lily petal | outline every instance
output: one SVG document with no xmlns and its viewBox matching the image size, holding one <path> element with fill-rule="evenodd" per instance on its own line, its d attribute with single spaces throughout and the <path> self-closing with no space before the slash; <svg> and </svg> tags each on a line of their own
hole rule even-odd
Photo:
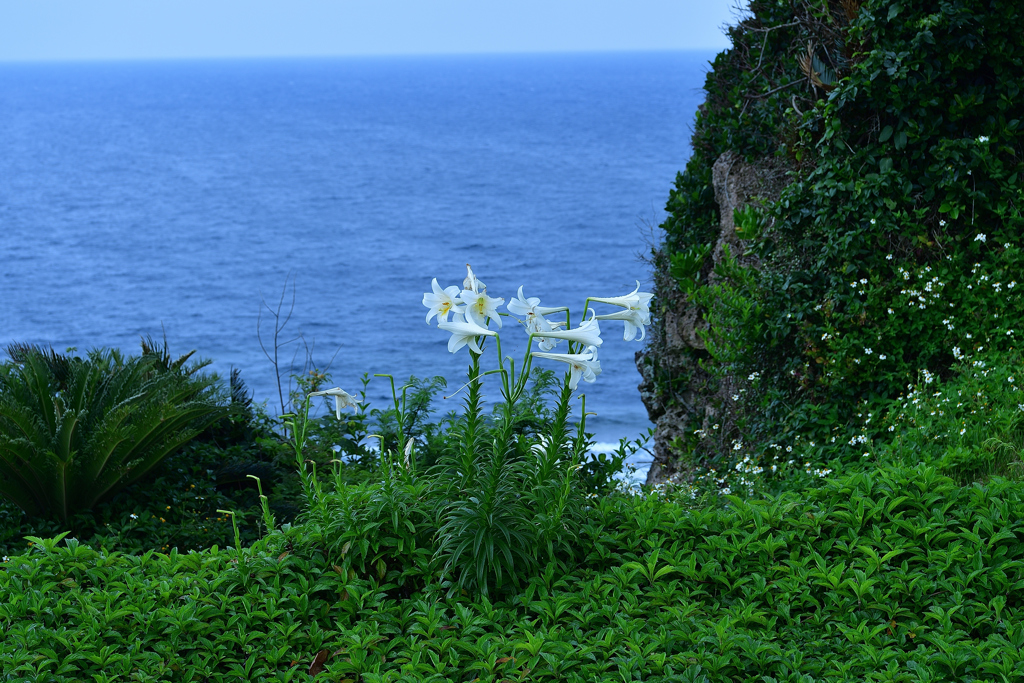
<svg viewBox="0 0 1024 683">
<path fill-rule="evenodd" d="M 320 396 L 333 396 L 335 400 L 336 416 L 339 421 L 341 418 L 341 409 L 344 407 L 356 407 L 362 400 L 358 399 L 337 387 L 331 389 L 320 391 L 310 392 L 309 397 Z"/>
</svg>

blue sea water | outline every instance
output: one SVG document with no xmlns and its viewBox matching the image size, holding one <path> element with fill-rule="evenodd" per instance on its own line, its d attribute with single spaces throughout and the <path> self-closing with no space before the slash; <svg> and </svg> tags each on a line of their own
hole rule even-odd
<svg viewBox="0 0 1024 683">
<path fill-rule="evenodd" d="M 442 287 L 462 283 L 469 262 L 493 296 L 514 297 L 519 286 L 546 305 L 570 305 L 577 315 L 586 296 L 616 296 L 650 284 L 649 267 L 640 257 L 649 252 L 675 175 L 686 163 L 692 124 L 710 52 L 642 53 L 210 61 L 0 64 L 0 346 L 19 341 L 81 349 L 112 345 L 135 353 L 140 335 L 167 336 L 172 354 L 195 349 L 223 375 L 236 366 L 258 400 L 277 408 L 275 377 L 256 336 L 262 296 L 275 308 L 287 282 L 294 284 L 294 310 L 281 340 L 304 336 L 318 368 L 330 367 L 333 383 L 354 392 L 363 373 L 444 375 L 453 388 L 463 381 L 468 353 L 448 354 L 446 333 L 426 324 L 422 296 L 435 276 Z M 638 392 L 634 354 L 643 343 L 622 341 L 622 323 L 604 322 L 600 378 L 585 389 L 590 429 L 605 443 L 636 436 L 650 426 Z M 526 336 L 506 323 L 502 341 L 505 354 L 522 355 Z M 301 363 L 307 352 L 300 341 L 284 346 L 282 361 Z M 367 396 L 378 407 L 388 395 L 387 383 L 376 378 Z M 266 343 L 273 328 L 264 310 L 263 337 Z M 447 399 L 438 407 L 452 410 L 459 399 Z"/>
</svg>

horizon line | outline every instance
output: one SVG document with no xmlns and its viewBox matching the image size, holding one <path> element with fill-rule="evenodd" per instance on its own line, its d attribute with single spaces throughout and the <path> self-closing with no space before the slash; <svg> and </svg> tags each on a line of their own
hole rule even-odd
<svg viewBox="0 0 1024 683">
<path fill-rule="evenodd" d="M 289 54 L 268 54 L 153 56 L 109 57 L 4 58 L 0 58 L 0 65 L 109 63 L 171 62 L 297 60 L 340 59 L 479 57 L 559 56 L 578 55 L 680 53 L 719 53 L 730 46 L 724 46 L 720 48 L 710 47 L 680 48 L 629 48 L 542 50 L 507 50 L 448 52 L 443 51 L 415 52 Z"/>
</svg>

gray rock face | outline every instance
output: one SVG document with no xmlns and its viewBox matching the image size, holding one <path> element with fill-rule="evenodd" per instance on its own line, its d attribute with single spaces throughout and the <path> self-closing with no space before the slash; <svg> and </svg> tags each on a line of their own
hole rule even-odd
<svg viewBox="0 0 1024 683">
<path fill-rule="evenodd" d="M 700 333 L 706 326 L 701 308 L 690 302 L 669 274 L 665 254 L 655 256 L 655 283 L 658 305 L 664 307 L 651 332 L 649 347 L 636 355 L 637 366 L 643 378 L 639 388 L 650 418 L 655 423 L 654 444 L 654 461 L 648 474 L 647 484 L 685 479 L 689 473 L 688 464 L 680 462 L 672 446 L 674 440 L 686 440 L 688 430 L 700 428 L 723 439 L 728 434 L 733 421 L 727 409 L 736 384 L 730 377 L 714 380 L 699 364 L 699 360 L 710 358 Z M 713 269 L 722 261 L 726 245 L 731 255 L 743 265 L 758 267 L 756 257 L 744 255 L 745 246 L 735 230 L 734 211 L 742 209 L 750 203 L 763 203 L 776 200 L 787 183 L 787 168 L 772 158 L 750 163 L 728 150 L 718 158 L 712 168 L 712 186 L 720 211 L 719 235 L 702 273 L 709 284 L 721 280 Z"/>
</svg>

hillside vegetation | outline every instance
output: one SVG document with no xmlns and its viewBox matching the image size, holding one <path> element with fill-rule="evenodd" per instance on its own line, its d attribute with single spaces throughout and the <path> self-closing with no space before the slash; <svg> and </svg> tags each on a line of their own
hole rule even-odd
<svg viewBox="0 0 1024 683">
<path fill-rule="evenodd" d="M 461 288 L 457 284 L 422 295 L 440 330 L 451 333 L 448 350 L 470 356 L 462 409 L 439 418 L 430 409 L 444 379 L 364 379 L 363 392 L 326 389 L 331 377 L 316 368 L 296 377 L 288 414 L 273 418 L 253 405 L 236 373 L 228 390 L 161 348 L 128 359 L 99 349 L 82 358 L 24 346 L 0 367 L 0 681 L 867 681 L 913 682 L 1024 680 L 1024 365 L 1020 350 L 1022 136 L 1018 85 L 1024 75 L 1016 2 L 753 2 L 750 17 L 730 31 L 734 48 L 720 54 L 706 80 L 708 97 L 695 126 L 694 155 L 671 193 L 664 242 L 655 253 L 657 291 L 586 301 L 576 329 L 521 293 L 515 305 L 528 324 L 501 327 L 494 299 L 470 269 Z M 589 304 L 622 308 L 599 317 L 638 338 L 654 313 L 653 343 L 640 358 L 646 402 L 658 421 L 656 486 L 629 489 L 615 477 L 643 441 L 621 443 L 617 453 L 594 458 L 580 389 L 599 379 L 601 341 Z M 521 363 L 501 353 L 501 335 L 533 334 L 570 352 L 533 355 L 533 336 Z M 169 420 L 177 427 L 168 438 L 134 451 L 121 443 Z M 387 381 L 392 404 L 369 408 L 365 383 Z M 91 488 L 108 463 L 117 465 L 105 492 L 89 499 L 75 487 Z M 135 376 L 152 393 L 107 391 Z M 560 361 L 570 367 L 561 379 L 540 362 Z M 39 480 L 61 495 L 28 495 Z M 502 399 L 485 410 L 483 386 Z"/>
<path fill-rule="evenodd" d="M 664 242 L 655 255 L 658 304 L 655 340 L 640 364 L 647 379 L 647 405 L 659 423 L 658 455 L 665 472 L 687 475 L 697 465 L 725 466 L 738 456 L 764 460 L 775 444 L 801 450 L 801 457 L 817 464 L 860 458 L 859 438 L 884 438 L 885 424 L 863 421 L 924 377 L 950 378 L 959 362 L 979 362 L 1017 347 L 1022 309 L 1022 231 L 1024 42 L 1018 37 L 1022 6 L 1015 2 L 844 2 L 752 2 L 749 17 L 729 31 L 734 46 L 717 57 L 704 85 L 708 97 L 697 118 L 691 158 L 671 195 Z"/>
</svg>

